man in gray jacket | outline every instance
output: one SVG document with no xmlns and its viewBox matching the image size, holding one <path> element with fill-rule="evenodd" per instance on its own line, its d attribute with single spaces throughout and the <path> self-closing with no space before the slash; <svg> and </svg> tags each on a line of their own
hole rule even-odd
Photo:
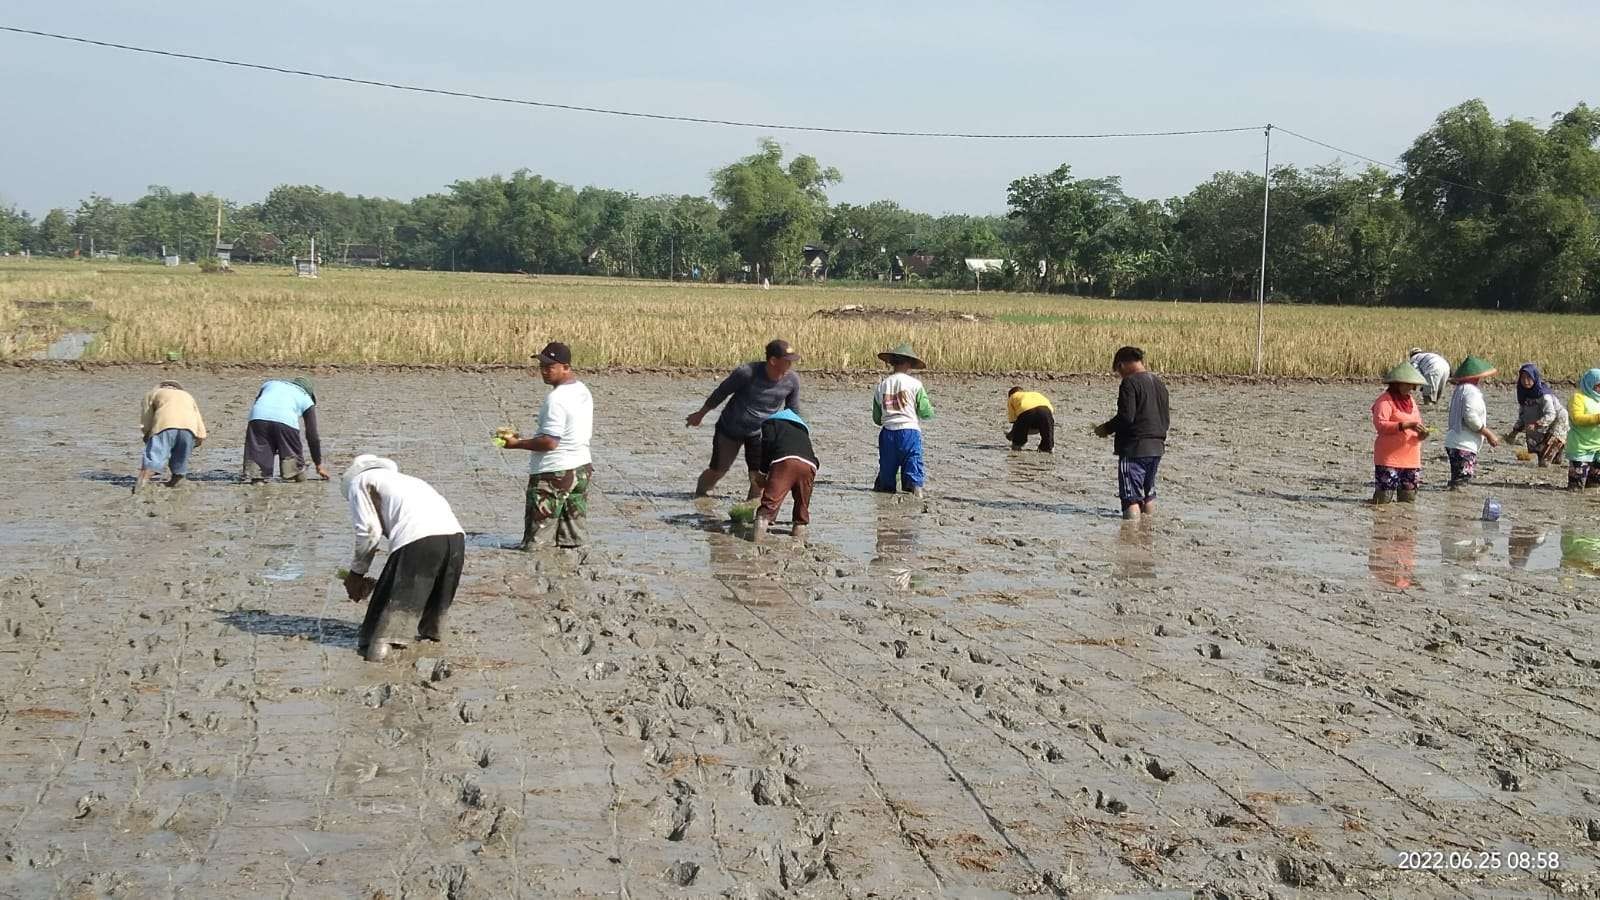
<svg viewBox="0 0 1600 900">
<path fill-rule="evenodd" d="M 765 361 L 751 362 L 738 367 L 710 394 L 702 408 L 686 417 L 686 425 L 700 427 L 706 414 L 731 398 L 716 422 L 710 464 L 699 477 L 695 490 L 695 497 L 708 496 L 711 490 L 731 468 L 739 453 L 743 449 L 750 481 L 747 499 L 760 497 L 762 479 L 759 471 L 761 426 L 769 416 L 784 409 L 799 411 L 799 380 L 792 368 L 799 355 L 787 341 L 773 340 L 765 346 Z"/>
</svg>

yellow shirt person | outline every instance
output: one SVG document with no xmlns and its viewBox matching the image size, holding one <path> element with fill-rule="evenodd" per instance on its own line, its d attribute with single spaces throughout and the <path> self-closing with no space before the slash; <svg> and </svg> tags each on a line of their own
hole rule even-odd
<svg viewBox="0 0 1600 900">
<path fill-rule="evenodd" d="M 1051 401 L 1042 393 L 1024 390 L 1019 386 L 1014 386 L 1008 391 L 1007 418 L 1012 427 L 1006 436 L 1013 450 L 1021 450 L 1035 431 L 1040 435 L 1039 451 L 1049 453 L 1053 452 L 1055 426 Z"/>
</svg>

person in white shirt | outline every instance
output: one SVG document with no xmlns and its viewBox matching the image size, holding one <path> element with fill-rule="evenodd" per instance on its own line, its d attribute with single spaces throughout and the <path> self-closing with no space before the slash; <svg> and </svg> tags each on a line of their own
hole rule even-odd
<svg viewBox="0 0 1600 900">
<path fill-rule="evenodd" d="M 1485 443 L 1492 448 L 1500 446 L 1499 437 L 1487 426 L 1486 402 L 1478 383 L 1496 374 L 1497 370 L 1486 360 L 1469 355 L 1460 364 L 1451 376 L 1456 385 L 1449 408 L 1449 429 L 1445 438 L 1445 446 L 1451 472 L 1448 488 L 1454 490 L 1469 485 L 1475 476 L 1478 454 Z"/>
<path fill-rule="evenodd" d="M 399 472 L 396 462 L 370 454 L 356 456 L 340 480 L 355 529 L 354 556 L 343 582 L 350 600 L 359 601 L 372 594 L 359 634 L 358 648 L 369 662 L 386 658 L 391 647 L 404 648 L 415 638 L 434 641 L 443 640 L 445 617 L 458 586 L 464 562 L 464 533 L 448 502 L 425 481 Z M 386 540 L 390 552 L 381 576 L 375 581 L 367 575 L 374 557 Z"/>
<path fill-rule="evenodd" d="M 591 393 L 572 371 L 570 349 L 565 343 L 551 342 L 536 356 L 542 381 L 552 387 L 540 408 L 536 436 L 525 438 L 515 434 L 504 440 L 504 448 L 532 451 L 525 501 L 524 532 L 520 549 L 533 550 L 554 524 L 554 542 L 559 548 L 579 548 L 587 542 L 586 519 L 592 471 L 590 447 L 593 427 L 593 402 Z"/>
<path fill-rule="evenodd" d="M 1409 360 L 1423 376 L 1425 383 L 1417 394 L 1417 398 L 1427 405 L 1436 405 L 1441 401 L 1445 386 L 1451 374 L 1451 368 L 1447 359 L 1440 354 L 1413 347 L 1409 353 Z"/>
<path fill-rule="evenodd" d="M 897 485 L 920 499 L 923 493 L 925 471 L 920 420 L 933 418 L 933 409 L 922 382 L 908 373 L 913 369 L 922 369 L 925 365 L 908 344 L 902 344 L 878 356 L 894 370 L 875 389 L 873 403 L 873 422 L 881 427 L 879 438 L 879 471 L 873 488 L 875 492 L 896 493 Z"/>
</svg>

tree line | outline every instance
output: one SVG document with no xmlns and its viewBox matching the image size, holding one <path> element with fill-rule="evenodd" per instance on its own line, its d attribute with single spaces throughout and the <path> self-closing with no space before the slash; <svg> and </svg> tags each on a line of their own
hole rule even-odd
<svg viewBox="0 0 1600 900">
<path fill-rule="evenodd" d="M 447 190 L 407 201 L 350 195 L 313 186 L 283 185 L 254 204 L 155 186 L 131 203 L 92 194 L 73 211 L 53 209 L 37 220 L 19 209 L 0 207 L 0 252 L 210 257 L 219 203 L 234 258 L 282 261 L 308 255 L 313 237 L 324 261 L 359 255 L 393 267 L 709 280 L 814 278 L 910 281 L 930 286 L 972 287 L 968 258 L 1004 261 L 983 275 L 983 287 L 1113 297 L 1244 299 L 1254 297 L 1260 266 L 1262 174 L 1220 171 L 1182 197 L 1150 201 L 1127 196 L 1116 177 L 1078 178 L 1067 165 L 1010 182 L 1005 215 L 927 215 L 886 200 L 867 204 L 829 203 L 827 192 L 841 174 L 804 154 L 787 159 L 778 143 L 766 139 L 755 153 L 712 172 L 709 196 L 643 196 L 595 187 L 576 188 L 524 171 L 454 182 Z M 1272 170 L 1266 271 L 1270 296 L 1285 301 L 1600 312 L 1600 112 L 1581 104 L 1541 125 L 1518 119 L 1496 120 L 1481 100 L 1447 109 L 1405 152 L 1397 169 L 1281 166 Z"/>
</svg>

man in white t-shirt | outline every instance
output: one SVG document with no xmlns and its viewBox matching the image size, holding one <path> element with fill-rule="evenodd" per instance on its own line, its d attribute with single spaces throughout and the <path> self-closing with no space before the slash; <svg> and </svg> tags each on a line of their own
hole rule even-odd
<svg viewBox="0 0 1600 900">
<path fill-rule="evenodd" d="M 593 426 L 593 403 L 591 393 L 572 371 L 570 349 L 565 343 L 551 342 L 536 356 L 542 381 L 552 387 L 540 408 L 536 435 L 526 439 L 517 434 L 503 440 L 505 448 L 531 450 L 525 505 L 524 530 L 521 549 L 532 550 L 554 522 L 555 545 L 565 548 L 580 548 L 586 541 L 587 493 L 592 473 L 590 446 Z"/>
</svg>

